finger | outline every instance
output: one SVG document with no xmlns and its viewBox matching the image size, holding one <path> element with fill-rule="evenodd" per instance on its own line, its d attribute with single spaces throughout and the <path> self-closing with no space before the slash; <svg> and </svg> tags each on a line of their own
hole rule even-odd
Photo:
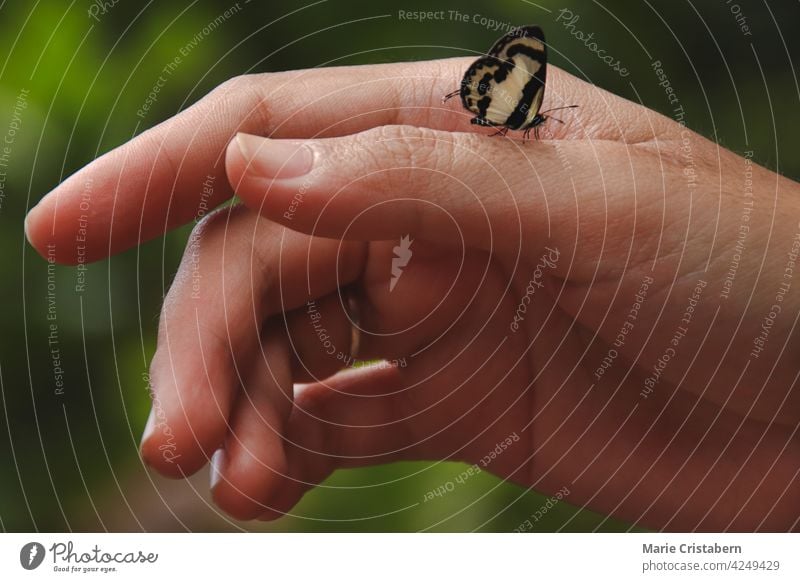
<svg viewBox="0 0 800 582">
<path fill-rule="evenodd" d="M 320 381 L 334 374 L 341 369 L 353 365 L 356 361 L 352 354 L 352 322 L 344 304 L 348 300 L 337 291 L 324 297 L 310 301 L 305 306 L 282 316 L 277 316 L 273 325 L 285 325 L 291 347 L 293 380 L 298 383 Z"/>
<path fill-rule="evenodd" d="M 246 385 L 248 392 L 240 395 L 233 411 L 223 453 L 216 453 L 214 495 L 221 507 L 239 519 L 248 519 L 263 510 L 278 489 L 297 492 L 296 487 L 280 480 L 275 467 L 284 465 L 284 457 L 275 450 L 281 443 L 283 414 L 275 418 L 276 412 L 290 401 L 286 387 L 291 382 L 275 380 L 274 366 L 283 371 L 290 350 L 293 359 L 291 381 L 320 381 L 356 362 L 351 356 L 351 318 L 358 312 L 360 326 L 377 333 L 362 333 L 361 356 L 368 358 L 391 357 L 398 354 L 393 364 L 401 368 L 408 367 L 408 348 L 429 342 L 463 314 L 466 303 L 485 277 L 486 258 L 473 253 L 460 265 L 446 265 L 443 256 L 422 246 L 415 250 L 415 259 L 403 273 L 403 289 L 425 288 L 425 301 L 415 299 L 418 294 L 410 291 L 390 299 L 389 284 L 377 284 L 373 266 L 381 270 L 391 262 L 382 260 L 383 249 L 377 244 L 370 249 L 370 264 L 364 269 L 364 281 L 350 284 L 345 296 L 338 290 L 290 312 L 273 316 L 267 325 L 271 331 L 284 329 L 288 337 L 278 345 L 265 344 L 263 358 L 255 357 L 259 370 Z M 353 422 L 365 414 L 368 422 L 375 409 L 362 399 L 343 396 L 323 407 L 325 420 L 317 414 L 314 421 L 332 425 L 327 430 L 330 439 L 339 440 L 339 431 L 360 432 L 348 419 L 348 410 L 357 410 Z M 497 302 L 487 299 L 485 291 L 470 309 L 474 314 L 479 309 L 490 311 Z M 391 384 L 376 384 L 373 377 L 369 398 L 382 399 Z M 324 394 L 347 387 L 338 376 L 331 381 L 337 388 L 322 384 Z M 383 402 L 395 412 L 403 411 L 402 396 Z M 444 362 L 424 366 L 426 378 L 441 370 Z M 349 297 L 361 304 L 351 312 L 345 306 Z M 307 464 L 310 470 L 315 454 L 328 454 L 320 451 L 306 451 L 311 455 Z M 380 333 L 389 332 L 397 325 L 408 329 L 403 333 Z M 268 386 L 253 394 L 253 386 L 262 386 L 266 377 Z M 313 426 L 298 437 L 302 439 L 316 430 Z M 466 369 L 460 360 L 449 365 Z M 264 393 L 273 395 L 273 405 L 264 397 Z M 454 334 L 458 337 L 475 335 L 462 332 Z M 447 410 L 457 410 L 458 406 L 448 404 Z M 477 321 L 486 323 L 478 312 Z"/>
<path fill-rule="evenodd" d="M 60 262 L 93 261 L 153 238 L 229 198 L 233 194 L 224 176 L 223 158 L 226 145 L 237 131 L 274 135 L 306 137 L 326 132 L 334 135 L 401 120 L 412 123 L 422 119 L 430 105 L 440 106 L 440 96 L 454 84 L 456 65 L 436 62 L 426 65 L 382 65 L 374 68 L 352 67 L 238 77 L 227 82 L 192 107 L 94 161 L 60 185 L 32 210 L 26 223 L 29 240 L 41 254 L 48 244 L 55 245 L 55 258 Z M 81 256 L 75 240 L 80 228 L 85 235 Z M 82 207 L 88 194 L 91 208 Z"/>
<path fill-rule="evenodd" d="M 658 154 L 609 141 L 589 142 L 582 140 L 535 143 L 522 147 L 501 138 L 491 139 L 477 135 L 398 126 L 374 129 L 351 136 L 303 141 L 275 140 L 240 134 L 227 151 L 228 176 L 245 205 L 290 228 L 320 236 L 378 240 L 408 235 L 451 245 L 462 245 L 511 253 L 522 247 L 535 252 L 548 243 L 568 251 L 575 246 L 578 232 L 596 234 L 580 237 L 581 255 L 587 263 L 595 260 L 609 215 L 614 217 L 616 232 L 649 232 L 648 228 L 661 227 L 662 215 L 653 212 L 634 220 L 636 207 L 679 187 L 682 174 L 670 171 L 670 161 L 659 159 Z M 606 160 L 615 160 L 614 171 L 604 170 Z M 686 212 L 685 205 L 674 204 L 676 212 Z"/>
<path fill-rule="evenodd" d="M 427 349 L 406 359 L 390 363 L 384 361 L 368 367 L 341 373 L 309 387 L 297 395 L 287 431 L 289 474 L 264 518 L 273 518 L 287 512 L 308 489 L 317 485 L 337 468 L 366 466 L 406 459 L 461 460 L 476 463 L 511 433 L 516 444 L 491 466 L 492 473 L 519 481 L 527 478 L 528 436 L 524 429 L 530 418 L 532 393 L 528 384 L 530 373 L 523 357 L 528 342 L 520 335 L 508 338 L 508 322 L 504 314 L 494 313 L 502 287 L 490 289 L 484 284 L 484 298 L 470 306 L 471 318 L 461 319 L 441 341 L 441 348 Z"/>
<path fill-rule="evenodd" d="M 151 365 L 151 380 L 155 396 L 154 405 L 158 422 L 149 424 L 142 441 L 142 455 L 147 462 L 166 475 L 178 477 L 197 471 L 220 446 L 227 431 L 230 414 L 242 381 L 241 372 L 257 356 L 262 325 L 269 315 L 305 303 L 309 292 L 322 295 L 355 278 L 360 271 L 364 255 L 359 245 L 341 245 L 336 241 L 309 238 L 271 224 L 241 206 L 212 214 L 195 229 L 174 282 L 164 303 L 159 330 L 158 346 Z M 168 459 L 163 453 L 167 449 L 171 452 Z"/>
<path fill-rule="evenodd" d="M 342 368 L 355 365 L 351 343 L 353 330 L 357 330 L 360 337 L 357 358 L 364 360 L 378 359 L 402 360 L 437 341 L 468 313 L 473 318 L 477 310 L 495 304 L 487 296 L 486 272 L 492 268 L 489 254 L 470 250 L 454 261 L 452 250 L 421 241 L 412 243 L 413 258 L 404 266 L 400 277 L 393 279 L 391 267 L 396 246 L 395 242 L 374 242 L 369 244 L 368 260 L 358 280 L 346 288 L 308 302 L 299 309 L 277 316 L 288 331 L 295 362 L 293 368 L 296 382 L 321 381 Z"/>
<path fill-rule="evenodd" d="M 285 424 L 292 406 L 292 380 L 288 343 L 285 333 L 278 327 L 273 327 L 265 333 L 261 352 L 254 360 L 244 379 L 244 391 L 240 393 L 232 414 L 224 447 L 215 453 L 212 471 L 211 491 L 215 502 L 225 511 L 238 519 L 252 519 L 263 513 L 268 507 L 267 503 L 275 494 L 286 476 L 287 466 L 283 440 Z"/>
<path fill-rule="evenodd" d="M 456 101 L 443 106 L 440 98 L 459 84 L 470 57 L 435 61 L 334 68 L 245 76 L 230 80 L 190 108 L 92 162 L 59 185 L 31 211 L 25 224 L 30 242 L 42 255 L 53 244 L 56 261 L 66 263 L 96 260 L 121 251 L 193 219 L 232 196 L 222 162 L 226 146 L 237 131 L 283 138 L 344 135 L 380 125 L 395 124 L 421 125 L 445 130 L 476 131 L 469 123 L 470 116 Z M 638 142 L 675 131 L 676 123 L 552 67 L 548 70 L 548 89 L 544 108 L 567 104 L 579 104 L 582 124 L 554 125 L 549 129 L 554 137 L 587 137 Z"/>
<path fill-rule="evenodd" d="M 527 477 L 528 435 L 524 430 L 531 410 L 527 404 L 530 393 L 523 378 L 528 372 L 513 362 L 525 348 L 512 340 L 503 347 L 513 354 L 512 363 L 480 360 L 479 353 L 485 357 L 489 344 L 497 348 L 498 336 L 493 332 L 475 338 L 478 345 L 455 356 L 450 350 L 432 350 L 405 366 L 380 362 L 364 368 L 343 372 L 321 383 L 312 385 L 296 395 L 287 433 L 289 474 L 263 518 L 273 519 L 289 511 L 305 492 L 319 484 L 336 469 L 369 466 L 403 460 L 452 460 L 477 463 L 502 440 L 514 433 L 515 445 L 491 466 L 491 471 L 499 476 L 520 481 Z M 464 331 L 452 335 L 464 336 Z"/>
<path fill-rule="evenodd" d="M 324 382 L 307 386 L 295 396 L 295 408 L 290 417 L 287 432 L 288 476 L 275 496 L 268 502 L 269 508 L 261 514 L 262 519 L 275 519 L 287 513 L 307 490 L 320 483 L 336 469 L 342 467 L 354 467 L 417 458 L 425 458 L 426 443 L 417 443 L 409 425 L 414 422 L 406 391 L 402 390 L 403 383 L 398 369 L 390 366 L 375 366 L 342 372 Z"/>
</svg>

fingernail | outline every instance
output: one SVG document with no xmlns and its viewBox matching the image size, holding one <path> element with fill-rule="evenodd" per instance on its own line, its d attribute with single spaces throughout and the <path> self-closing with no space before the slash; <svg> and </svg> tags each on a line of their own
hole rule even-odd
<svg viewBox="0 0 800 582">
<path fill-rule="evenodd" d="M 225 450 L 220 447 L 212 456 L 210 464 L 210 490 L 213 491 L 220 481 L 222 475 L 222 471 L 225 460 Z"/>
<path fill-rule="evenodd" d="M 29 222 L 31 214 L 31 212 L 29 212 L 26 216 L 24 222 L 24 230 L 25 236 L 29 243 L 31 242 L 29 231 Z"/>
<path fill-rule="evenodd" d="M 311 171 L 313 163 L 313 152 L 308 146 L 297 142 L 264 138 L 238 132 L 235 139 L 242 156 L 248 161 L 248 172 L 256 174 L 260 177 L 284 179 L 302 176 Z"/>
<path fill-rule="evenodd" d="M 33 218 L 38 213 L 39 203 L 38 203 L 29 209 L 24 221 L 24 230 L 26 238 L 31 243 L 30 230 L 30 224 Z"/>
<path fill-rule="evenodd" d="M 150 413 L 147 420 L 143 431 L 142 436 L 140 443 L 140 447 L 151 437 L 154 431 L 155 427 L 155 409 L 151 407 Z"/>
</svg>

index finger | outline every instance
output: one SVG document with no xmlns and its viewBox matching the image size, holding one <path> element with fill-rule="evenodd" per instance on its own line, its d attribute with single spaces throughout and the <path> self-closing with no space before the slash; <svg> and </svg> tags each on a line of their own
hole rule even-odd
<svg viewBox="0 0 800 582">
<path fill-rule="evenodd" d="M 59 185 L 30 212 L 26 221 L 27 238 L 43 256 L 50 244 L 57 262 L 72 264 L 102 259 L 151 239 L 192 220 L 234 195 L 225 175 L 224 156 L 227 143 L 238 132 L 282 138 L 334 137 L 388 124 L 420 125 L 447 131 L 475 131 L 469 122 L 471 116 L 457 103 L 442 104 L 441 97 L 457 86 L 471 59 L 459 58 L 434 61 L 326 68 L 238 77 L 221 85 L 198 103 L 92 162 Z M 592 138 L 637 141 L 654 132 L 653 118 L 646 124 L 631 122 L 648 110 L 601 90 L 552 66 L 549 71 L 546 107 L 572 103 L 580 105 L 581 125 L 552 125 L 553 137 L 584 137 L 584 127 Z M 670 121 L 654 112 L 655 124 L 665 131 Z"/>
</svg>

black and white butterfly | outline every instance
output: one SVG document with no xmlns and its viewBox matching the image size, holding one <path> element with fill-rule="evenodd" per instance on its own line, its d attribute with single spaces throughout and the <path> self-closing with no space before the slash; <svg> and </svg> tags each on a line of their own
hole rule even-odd
<svg viewBox="0 0 800 582">
<path fill-rule="evenodd" d="M 544 115 L 550 111 L 578 106 L 572 105 L 540 112 L 545 89 L 547 52 L 543 31 L 537 26 L 524 26 L 513 30 L 499 39 L 485 56 L 478 59 L 470 66 L 463 77 L 460 89 L 445 96 L 444 101 L 460 94 L 463 107 L 477 115 L 470 122 L 477 125 L 501 127 L 497 134 L 505 135 L 509 130 L 524 130 L 523 138 L 527 139 L 532 130 L 538 140 L 538 126 L 551 117 Z"/>
</svg>

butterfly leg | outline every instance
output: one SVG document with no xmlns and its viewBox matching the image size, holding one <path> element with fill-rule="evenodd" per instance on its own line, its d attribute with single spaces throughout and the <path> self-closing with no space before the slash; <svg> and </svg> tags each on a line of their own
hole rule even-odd
<svg viewBox="0 0 800 582">
<path fill-rule="evenodd" d="M 533 128 L 529 127 L 523 131 L 523 143 L 530 140 L 530 134 Z"/>
<path fill-rule="evenodd" d="M 445 95 L 442 100 L 443 103 L 447 102 L 450 99 L 460 94 L 461 90 L 459 89 Z"/>
<path fill-rule="evenodd" d="M 510 129 L 507 127 L 503 127 L 495 132 L 495 133 L 491 134 L 490 137 L 494 137 L 499 135 L 505 137 Z"/>
</svg>

